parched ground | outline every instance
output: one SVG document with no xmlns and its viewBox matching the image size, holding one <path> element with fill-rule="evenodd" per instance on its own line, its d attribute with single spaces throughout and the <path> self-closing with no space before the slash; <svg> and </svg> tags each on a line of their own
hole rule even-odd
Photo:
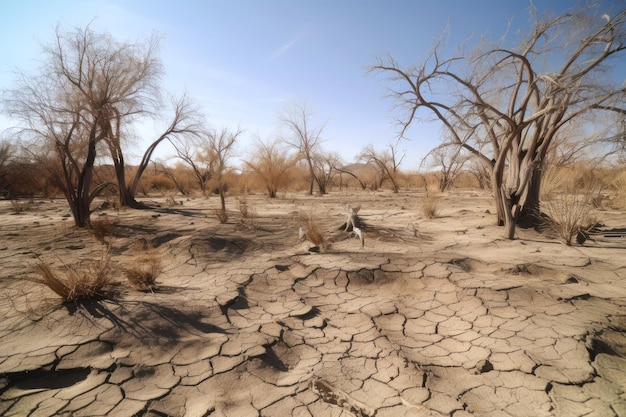
<svg viewBox="0 0 626 417">
<path fill-rule="evenodd" d="M 321 197 L 288 194 L 274 201 L 259 195 L 247 197 L 254 216 L 243 219 L 233 198 L 228 200 L 230 222 L 221 225 L 213 214 L 218 198 L 194 198 L 168 208 L 165 199 L 147 201 L 162 206 L 146 211 L 99 209 L 93 217 L 114 222 L 114 236 L 110 240 L 110 266 L 114 282 L 103 299 L 65 306 L 51 290 L 40 283 L 36 268 L 38 261 L 60 268 L 86 269 L 87 261 L 100 259 L 104 247 L 86 231 L 74 229 L 63 200 L 37 200 L 23 213 L 15 214 L 9 201 L 0 201 L 0 414 L 7 416 L 377 416 L 602 416 L 626 416 L 626 241 L 618 234 L 598 234 L 584 245 L 568 247 L 530 230 L 520 230 L 515 241 L 501 239 L 502 229 L 495 226 L 489 194 L 457 190 L 443 197 L 441 215 L 429 221 L 420 214 L 422 193 L 337 192 Z M 145 242 L 160 259 L 162 270 L 153 293 L 132 289 L 122 272 L 146 258 Z M 309 252 L 310 244 L 298 240 L 299 212 L 313 217 L 332 242 L 326 253 Z M 342 229 L 348 204 L 361 205 L 365 245 Z M 607 209 L 596 214 L 608 230 L 626 228 L 626 213 Z"/>
</svg>

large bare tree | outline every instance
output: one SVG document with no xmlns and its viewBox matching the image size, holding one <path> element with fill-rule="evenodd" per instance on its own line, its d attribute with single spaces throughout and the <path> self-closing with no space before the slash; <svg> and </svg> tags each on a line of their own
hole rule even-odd
<svg viewBox="0 0 626 417">
<path fill-rule="evenodd" d="M 154 36 L 145 42 L 132 43 L 116 41 L 109 33 L 97 33 L 89 26 L 65 30 L 58 25 L 53 41 L 43 47 L 42 65 L 37 75 L 19 73 L 15 87 L 5 92 L 4 104 L 9 114 L 21 121 L 20 133 L 43 146 L 42 152 L 53 150 L 57 163 L 54 173 L 70 205 L 77 227 L 89 224 L 89 204 L 103 186 L 93 188 L 93 168 L 97 157 L 109 156 L 114 163 L 121 205 L 139 206 L 134 197 L 139 179 L 146 168 L 157 145 L 171 135 L 193 133 L 194 120 L 191 104 L 186 96 L 174 103 L 174 117 L 164 133 L 149 145 L 130 185 L 126 185 L 126 168 L 123 147 L 132 130 L 133 123 L 140 117 L 158 115 L 160 101 L 159 86 L 162 70 L 158 56 L 159 38 Z"/>
<path fill-rule="evenodd" d="M 314 115 L 305 102 L 294 102 L 286 107 L 279 115 L 279 120 L 288 132 L 288 136 L 284 141 L 298 151 L 300 158 L 304 160 L 307 166 L 309 173 L 309 194 L 313 194 L 314 183 L 318 185 L 319 194 L 326 194 L 326 185 L 323 177 L 315 168 L 317 163 L 316 156 L 321 155 L 322 133 L 325 127 L 325 123 L 315 125 L 313 118 Z"/>
<path fill-rule="evenodd" d="M 613 74 L 611 65 L 624 57 L 626 34 L 626 9 L 613 3 L 619 10 L 607 10 L 595 4 L 588 7 L 576 9 L 555 18 L 543 19 L 538 17 L 535 9 L 531 7 L 534 26 L 518 45 L 510 46 L 504 37 L 497 45 L 484 40 L 475 50 L 466 54 L 461 51 L 444 56 L 444 42 L 438 42 L 426 60 L 412 67 L 404 68 L 390 56 L 379 60 L 368 70 L 386 74 L 393 84 L 390 94 L 407 113 L 402 120 L 401 135 L 405 135 L 409 127 L 424 111 L 434 116 L 450 134 L 453 141 L 489 165 L 491 172 L 491 182 L 497 208 L 498 224 L 505 226 L 505 237 L 514 238 L 516 225 L 522 221 L 536 221 L 539 210 L 539 190 L 545 157 L 558 133 L 576 120 L 592 113 L 623 111 L 623 104 L 626 100 L 626 85 L 623 74 Z"/>
<path fill-rule="evenodd" d="M 400 140 L 398 140 L 394 143 L 388 144 L 388 149 L 382 151 L 378 151 L 370 144 L 364 147 L 361 152 L 357 157 L 357 159 L 363 162 L 371 164 L 377 168 L 379 180 L 378 186 L 382 186 L 382 184 L 387 178 L 391 183 L 393 193 L 398 193 L 399 190 L 398 177 L 400 166 L 406 154 L 405 152 L 399 149 Z"/>
<path fill-rule="evenodd" d="M 299 155 L 290 155 L 283 142 L 277 139 L 272 141 L 264 141 L 258 138 L 255 143 L 249 159 L 243 161 L 245 165 L 261 178 L 267 189 L 269 198 L 276 198 L 278 190 L 287 183 L 289 171 L 295 166 L 299 158 Z"/>
</svg>

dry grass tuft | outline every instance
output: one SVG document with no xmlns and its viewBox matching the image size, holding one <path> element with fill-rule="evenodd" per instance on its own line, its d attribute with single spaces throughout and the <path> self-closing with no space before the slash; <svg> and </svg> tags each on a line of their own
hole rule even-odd
<svg viewBox="0 0 626 417">
<path fill-rule="evenodd" d="M 73 302 L 84 300 L 93 299 L 102 296 L 104 288 L 110 283 L 109 268 L 109 251 L 105 250 L 100 261 L 95 263 L 84 269 L 80 269 L 75 267 L 66 265 L 64 274 L 60 275 L 56 272 L 47 264 L 40 260 L 38 267 L 43 279 L 43 283 L 63 299 L 64 302 Z"/>
<path fill-rule="evenodd" d="M 441 200 L 439 196 L 436 195 L 432 192 L 427 192 L 426 195 L 422 201 L 421 208 L 422 212 L 424 216 L 430 219 L 436 218 L 439 214 L 441 205 L 440 204 Z"/>
<path fill-rule="evenodd" d="M 300 230 L 300 238 L 305 239 L 312 243 L 322 251 L 327 251 L 327 243 L 326 239 L 324 235 L 311 215 L 307 215 L 306 213 L 300 212 L 299 216 Z"/>
<path fill-rule="evenodd" d="M 153 291 L 157 288 L 156 281 L 157 277 L 161 274 L 161 265 L 157 254 L 146 254 L 146 256 L 140 259 L 137 267 L 129 268 L 124 270 L 125 275 L 133 288 L 142 291 Z"/>
<path fill-rule="evenodd" d="M 94 237 L 100 242 L 104 244 L 107 243 L 105 238 L 109 237 L 109 238 L 113 236 L 113 225 L 111 221 L 107 219 L 101 219 L 99 220 L 91 220 L 90 225 L 91 231 Z"/>
</svg>

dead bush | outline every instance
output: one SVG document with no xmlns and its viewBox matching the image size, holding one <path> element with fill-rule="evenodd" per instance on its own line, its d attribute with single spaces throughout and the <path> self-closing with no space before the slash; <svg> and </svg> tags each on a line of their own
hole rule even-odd
<svg viewBox="0 0 626 417">
<path fill-rule="evenodd" d="M 424 216 L 430 219 L 436 218 L 439 214 L 440 210 L 440 197 L 434 194 L 429 192 L 425 196 L 422 200 L 421 209 Z"/>
<path fill-rule="evenodd" d="M 107 243 L 105 238 L 111 238 L 113 235 L 113 225 L 111 221 L 107 219 L 100 219 L 96 220 L 92 220 L 90 223 L 90 228 L 92 233 L 96 240 L 104 244 Z"/>
<path fill-rule="evenodd" d="M 65 265 L 65 272 L 55 271 L 47 264 L 41 260 L 37 266 L 40 273 L 42 275 L 43 283 L 63 299 L 64 302 L 73 302 L 97 298 L 103 295 L 104 288 L 110 283 L 109 268 L 109 253 L 108 248 L 103 252 L 102 258 L 97 262 L 91 264 L 86 267 Z"/>
<path fill-rule="evenodd" d="M 156 288 L 156 280 L 161 272 L 161 265 L 157 254 L 150 253 L 138 259 L 136 267 L 124 269 L 124 273 L 132 287 L 141 291 L 154 291 Z"/>
<path fill-rule="evenodd" d="M 545 222 L 548 229 L 562 242 L 568 246 L 572 244 L 576 237 L 578 243 L 584 243 L 588 232 L 597 222 L 591 215 L 593 208 L 593 199 L 595 194 L 583 192 L 579 193 L 575 192 L 563 192 L 556 195 L 551 199 L 542 203 L 542 208 L 546 215 Z"/>
</svg>

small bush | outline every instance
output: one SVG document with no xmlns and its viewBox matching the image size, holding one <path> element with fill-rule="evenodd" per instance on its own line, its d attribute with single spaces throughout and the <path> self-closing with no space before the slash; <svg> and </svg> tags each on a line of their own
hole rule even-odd
<svg viewBox="0 0 626 417">
<path fill-rule="evenodd" d="M 440 197 L 431 192 L 427 192 L 426 195 L 422 201 L 421 207 L 423 215 L 430 219 L 436 218 L 439 214 L 440 208 Z"/>
<path fill-rule="evenodd" d="M 65 265 L 65 273 L 61 275 L 57 272 L 53 271 L 49 265 L 40 260 L 38 265 L 38 269 L 42 276 L 44 284 L 62 298 L 64 302 L 73 302 L 97 298 L 103 295 L 103 289 L 110 283 L 109 270 L 109 255 L 108 250 L 105 250 L 100 261 L 84 269 L 80 269 L 73 266 Z"/>
<path fill-rule="evenodd" d="M 592 202 L 593 198 L 593 194 L 560 193 L 551 200 L 543 203 L 543 207 L 547 217 L 545 221 L 548 229 L 553 232 L 560 241 L 569 246 L 572 244 L 575 237 L 581 245 L 586 239 L 586 232 L 597 223 L 590 215 L 593 208 Z"/>
<path fill-rule="evenodd" d="M 245 219 L 249 218 L 254 217 L 254 212 L 248 203 L 247 196 L 247 194 L 242 194 L 238 199 L 239 206 L 239 210 L 243 218 Z"/>
<path fill-rule="evenodd" d="M 153 291 L 156 287 L 156 280 L 161 272 L 161 266 L 160 261 L 157 255 L 149 254 L 138 261 L 138 266 L 124 270 L 125 275 L 132 287 L 141 291 Z"/>
<path fill-rule="evenodd" d="M 92 220 L 90 223 L 91 232 L 96 239 L 97 240 L 105 245 L 106 241 L 105 238 L 113 236 L 113 225 L 111 221 L 107 219 L 102 219 L 98 220 Z"/>
</svg>

